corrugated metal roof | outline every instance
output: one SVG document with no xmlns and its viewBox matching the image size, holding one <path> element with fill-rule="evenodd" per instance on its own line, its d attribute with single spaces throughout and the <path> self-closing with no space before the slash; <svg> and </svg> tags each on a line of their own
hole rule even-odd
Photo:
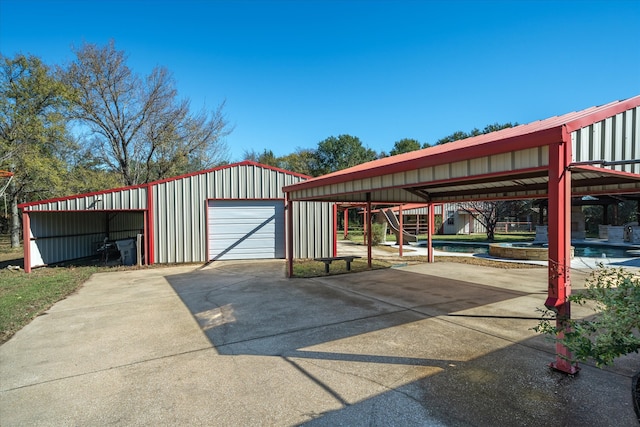
<svg viewBox="0 0 640 427">
<path fill-rule="evenodd" d="M 548 145 L 561 143 L 566 135 L 571 135 L 572 142 L 580 138 L 581 144 L 578 157 L 574 147 L 573 158 L 580 157 L 580 161 L 611 160 L 637 160 L 640 149 L 635 146 L 640 144 L 640 95 L 632 98 L 486 134 L 366 163 L 286 187 L 284 191 L 294 200 L 365 201 L 367 192 L 371 194 L 371 201 L 416 202 L 423 200 L 442 202 L 476 199 L 496 199 L 545 197 L 547 193 L 549 154 Z M 574 169 L 572 184 L 575 194 L 591 191 L 616 193 L 640 191 L 640 165 L 616 166 L 620 174 L 613 173 L 612 168 L 597 168 L 599 172 L 584 169 Z"/>
</svg>

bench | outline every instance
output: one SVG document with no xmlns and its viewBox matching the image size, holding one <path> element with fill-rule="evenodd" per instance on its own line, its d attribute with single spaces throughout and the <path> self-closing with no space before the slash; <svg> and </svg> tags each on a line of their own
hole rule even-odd
<svg viewBox="0 0 640 427">
<path fill-rule="evenodd" d="M 350 271 L 351 267 L 351 262 L 355 259 L 363 258 L 360 256 L 339 256 L 337 257 L 330 257 L 314 258 L 315 262 L 316 261 L 324 262 L 325 266 L 325 273 L 329 273 L 329 268 L 330 264 L 334 261 L 340 261 L 342 260 L 346 262 L 347 271 Z"/>
</svg>

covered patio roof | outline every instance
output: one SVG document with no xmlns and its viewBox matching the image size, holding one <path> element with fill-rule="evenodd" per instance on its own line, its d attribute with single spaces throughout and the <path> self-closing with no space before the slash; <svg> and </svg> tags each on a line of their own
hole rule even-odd
<svg viewBox="0 0 640 427">
<path fill-rule="evenodd" d="M 366 163 L 283 188 L 291 200 L 315 200 L 343 202 L 365 202 L 369 192 L 371 201 L 394 203 L 444 202 L 530 198 L 544 198 L 548 196 L 549 145 L 566 142 L 570 134 L 571 172 L 571 190 L 574 195 L 590 195 L 640 192 L 640 95 L 632 98 L 486 134 Z"/>
<path fill-rule="evenodd" d="M 566 319 L 571 317 L 569 296 L 571 292 L 570 266 L 571 228 L 571 197 L 585 195 L 640 194 L 640 95 L 628 99 L 470 138 L 366 163 L 283 188 L 288 200 L 287 216 L 288 244 L 287 255 L 289 276 L 293 273 L 292 237 L 293 201 L 332 201 L 346 203 L 367 202 L 365 213 L 368 235 L 368 261 L 371 266 L 371 203 L 384 204 L 425 203 L 432 207 L 435 203 L 482 200 L 548 199 L 548 267 L 549 287 L 545 306 L 556 313 L 557 329 L 562 332 L 566 327 Z M 573 362 L 570 351 L 558 342 L 556 360 L 550 366 L 560 371 L 573 374 L 579 369 Z M 429 230 L 433 230 L 433 209 L 429 208 Z M 433 250 L 429 251 L 429 260 L 433 263 Z M 430 232 L 427 245 L 431 247 Z"/>
</svg>

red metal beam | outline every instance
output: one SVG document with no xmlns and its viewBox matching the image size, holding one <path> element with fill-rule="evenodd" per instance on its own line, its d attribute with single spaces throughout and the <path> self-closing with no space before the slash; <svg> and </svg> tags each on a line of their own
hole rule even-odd
<svg viewBox="0 0 640 427">
<path fill-rule="evenodd" d="M 341 183 L 354 180 L 371 178 L 383 175 L 405 172 L 411 170 L 435 166 L 513 151 L 515 146 L 520 150 L 547 145 L 560 139 L 561 132 L 560 125 L 546 129 L 541 129 L 532 133 L 508 136 L 500 139 L 494 139 L 506 134 L 488 134 L 439 146 L 431 147 L 418 151 L 380 159 L 330 174 L 284 187 L 282 191 L 289 192 Z"/>
<path fill-rule="evenodd" d="M 30 217 L 28 211 L 23 210 L 22 219 L 23 217 L 23 248 L 24 260 L 23 258 L 24 265 L 24 269 L 26 273 L 31 273 L 31 258 L 30 243 L 31 239 L 30 222 Z"/>
<path fill-rule="evenodd" d="M 293 277 L 293 216 L 293 204 L 292 200 L 288 199 L 287 201 L 286 224 L 286 235 L 287 243 L 286 247 L 287 255 L 287 277 Z"/>
<path fill-rule="evenodd" d="M 345 207 L 343 213 L 343 237 L 345 241 L 348 237 L 348 209 L 349 208 Z"/>
<path fill-rule="evenodd" d="M 332 252 L 332 256 L 335 257 L 337 256 L 337 231 L 338 213 L 337 208 L 338 208 L 337 204 L 334 204 L 332 208 L 333 215 L 332 216 L 333 225 L 332 228 L 332 235 L 333 243 Z"/>
<path fill-rule="evenodd" d="M 371 219 L 371 208 L 372 210 L 371 201 L 371 193 L 366 193 L 366 202 L 365 223 L 367 230 L 367 258 L 368 268 L 372 268 L 372 242 Z"/>
<path fill-rule="evenodd" d="M 155 228 L 153 201 L 153 188 L 152 184 L 147 184 L 147 204 L 148 226 L 148 235 L 147 239 L 148 241 L 149 251 L 147 252 L 148 264 L 151 265 L 155 263 Z M 208 254 L 206 254 L 204 259 L 208 259 Z"/>
<path fill-rule="evenodd" d="M 570 319 L 571 313 L 568 298 L 571 293 L 570 271 L 571 197 L 571 173 L 568 167 L 571 161 L 571 141 L 570 133 L 563 134 L 563 140 L 549 146 L 549 183 L 548 230 L 549 244 L 548 249 L 548 296 L 545 304 L 547 308 L 556 312 L 557 326 L 560 331 L 559 338 L 561 338 L 567 327 L 566 320 Z M 549 365 L 555 369 L 570 374 L 575 374 L 579 369 L 572 359 L 572 353 L 563 345 L 559 342 L 556 346 L 556 360 Z"/>
<path fill-rule="evenodd" d="M 403 214 L 402 205 L 399 205 L 399 210 L 398 208 L 399 214 L 399 256 L 402 257 L 403 255 L 403 243 L 404 239 L 403 232 Z"/>
<path fill-rule="evenodd" d="M 429 203 L 428 206 L 428 240 L 427 244 L 428 252 L 428 263 L 434 263 L 434 258 L 432 240 L 432 236 L 434 229 L 435 220 L 434 203 Z"/>
</svg>

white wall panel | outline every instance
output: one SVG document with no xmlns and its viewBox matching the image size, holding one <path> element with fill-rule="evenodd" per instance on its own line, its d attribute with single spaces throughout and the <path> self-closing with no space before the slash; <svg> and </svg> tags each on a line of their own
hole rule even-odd
<svg viewBox="0 0 640 427">
<path fill-rule="evenodd" d="M 636 160 L 640 158 L 640 108 L 635 108 L 572 132 L 572 157 L 575 162 L 613 161 Z M 606 168 L 633 173 L 640 173 L 640 164 L 629 163 L 620 165 L 608 166 Z"/>
</svg>

